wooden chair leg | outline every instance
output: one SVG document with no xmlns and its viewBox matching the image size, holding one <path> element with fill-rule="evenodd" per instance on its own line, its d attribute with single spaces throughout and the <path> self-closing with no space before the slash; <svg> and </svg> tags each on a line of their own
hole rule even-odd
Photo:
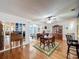
<svg viewBox="0 0 79 59">
<path fill-rule="evenodd" d="M 47 42 L 48 50 L 49 48 L 50 44 L 51 43 Z"/>
<path fill-rule="evenodd" d="M 54 43 L 50 43 L 52 44 L 52 47 L 54 47 Z"/>
<path fill-rule="evenodd" d="M 18 46 L 18 41 L 14 42 L 16 43 L 16 46 Z"/>
<path fill-rule="evenodd" d="M 40 41 L 40 45 L 41 47 L 41 43 Z"/>
<path fill-rule="evenodd" d="M 77 46 L 76 45 L 76 50 L 78 58 L 79 59 L 79 50 L 78 52 L 79 47 Z"/>
<path fill-rule="evenodd" d="M 44 45 L 43 49 L 45 49 L 45 42 Z"/>
<path fill-rule="evenodd" d="M 70 46 L 68 46 L 67 55 L 67 59 L 68 59 L 69 52 Z"/>
<path fill-rule="evenodd" d="M 20 41 L 20 47 L 22 47 L 23 43 L 24 42 Z"/>
<path fill-rule="evenodd" d="M 55 42 L 53 42 L 53 46 L 55 46 Z"/>
</svg>

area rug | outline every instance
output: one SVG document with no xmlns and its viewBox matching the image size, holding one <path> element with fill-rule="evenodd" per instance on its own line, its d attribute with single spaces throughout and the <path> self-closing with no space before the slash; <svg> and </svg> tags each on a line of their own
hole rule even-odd
<svg viewBox="0 0 79 59">
<path fill-rule="evenodd" d="M 41 52 L 48 56 L 49 56 L 58 48 L 59 44 L 60 43 L 55 42 L 55 46 L 54 47 L 50 46 L 50 48 L 46 47 L 45 48 L 44 50 L 42 45 L 41 47 L 39 44 L 35 44 L 34 47 Z"/>
</svg>

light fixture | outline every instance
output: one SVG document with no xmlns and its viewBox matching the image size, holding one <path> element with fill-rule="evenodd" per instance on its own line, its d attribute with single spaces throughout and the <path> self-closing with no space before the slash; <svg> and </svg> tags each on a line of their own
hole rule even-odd
<svg viewBox="0 0 79 59">
<path fill-rule="evenodd" d="M 46 17 L 48 18 L 47 23 L 49 23 L 49 24 L 53 21 L 51 19 L 52 17 L 53 16 L 48 16 L 50 17 Z"/>
<path fill-rule="evenodd" d="M 47 22 L 49 25 L 52 21 L 53 20 L 48 20 Z"/>
<path fill-rule="evenodd" d="M 47 23 L 49 24 L 56 20 L 56 17 L 54 16 L 48 16 L 50 17 L 46 17 L 48 18 Z"/>
<path fill-rule="evenodd" d="M 75 11 L 75 8 L 72 8 L 71 11 Z"/>
</svg>

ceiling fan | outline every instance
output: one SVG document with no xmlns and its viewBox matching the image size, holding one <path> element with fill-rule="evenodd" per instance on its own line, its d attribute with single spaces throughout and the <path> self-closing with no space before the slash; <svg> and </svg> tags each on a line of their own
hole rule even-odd
<svg viewBox="0 0 79 59">
<path fill-rule="evenodd" d="M 48 22 L 49 24 L 53 22 L 52 21 L 54 21 L 55 18 L 56 20 L 55 16 L 53 17 L 54 16 L 50 16 L 46 18 L 48 18 L 47 24 Z M 53 19 L 54 20 L 52 20 L 52 19 Z"/>
<path fill-rule="evenodd" d="M 50 17 L 46 17 L 48 18 L 47 22 L 49 25 L 52 21 L 51 19 L 52 17 L 51 15 Z"/>
<path fill-rule="evenodd" d="M 49 15 L 48 20 L 51 20 L 52 16 L 50 16 Z"/>
</svg>

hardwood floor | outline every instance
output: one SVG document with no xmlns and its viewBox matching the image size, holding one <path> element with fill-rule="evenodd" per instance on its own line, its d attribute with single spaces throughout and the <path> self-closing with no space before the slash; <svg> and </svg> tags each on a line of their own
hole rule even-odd
<svg viewBox="0 0 79 59">
<path fill-rule="evenodd" d="M 56 48 L 58 49 L 54 51 L 51 56 L 47 57 L 49 56 L 47 56 L 43 53 L 39 51 L 35 48 L 32 46 L 36 43 L 38 43 L 36 39 L 33 43 L 25 46 L 22 47 L 24 48 L 18 47 L 20 48 L 16 48 L 11 51 L 7 51 L 2 53 L 0 53 L 0 59 L 67 59 L 66 56 L 67 52 L 66 54 L 67 50 L 66 42 L 64 41 L 58 41 L 60 44 L 58 48 Z M 69 59 L 77 59 L 77 56 L 75 56 L 71 54 L 69 55 Z"/>
</svg>

